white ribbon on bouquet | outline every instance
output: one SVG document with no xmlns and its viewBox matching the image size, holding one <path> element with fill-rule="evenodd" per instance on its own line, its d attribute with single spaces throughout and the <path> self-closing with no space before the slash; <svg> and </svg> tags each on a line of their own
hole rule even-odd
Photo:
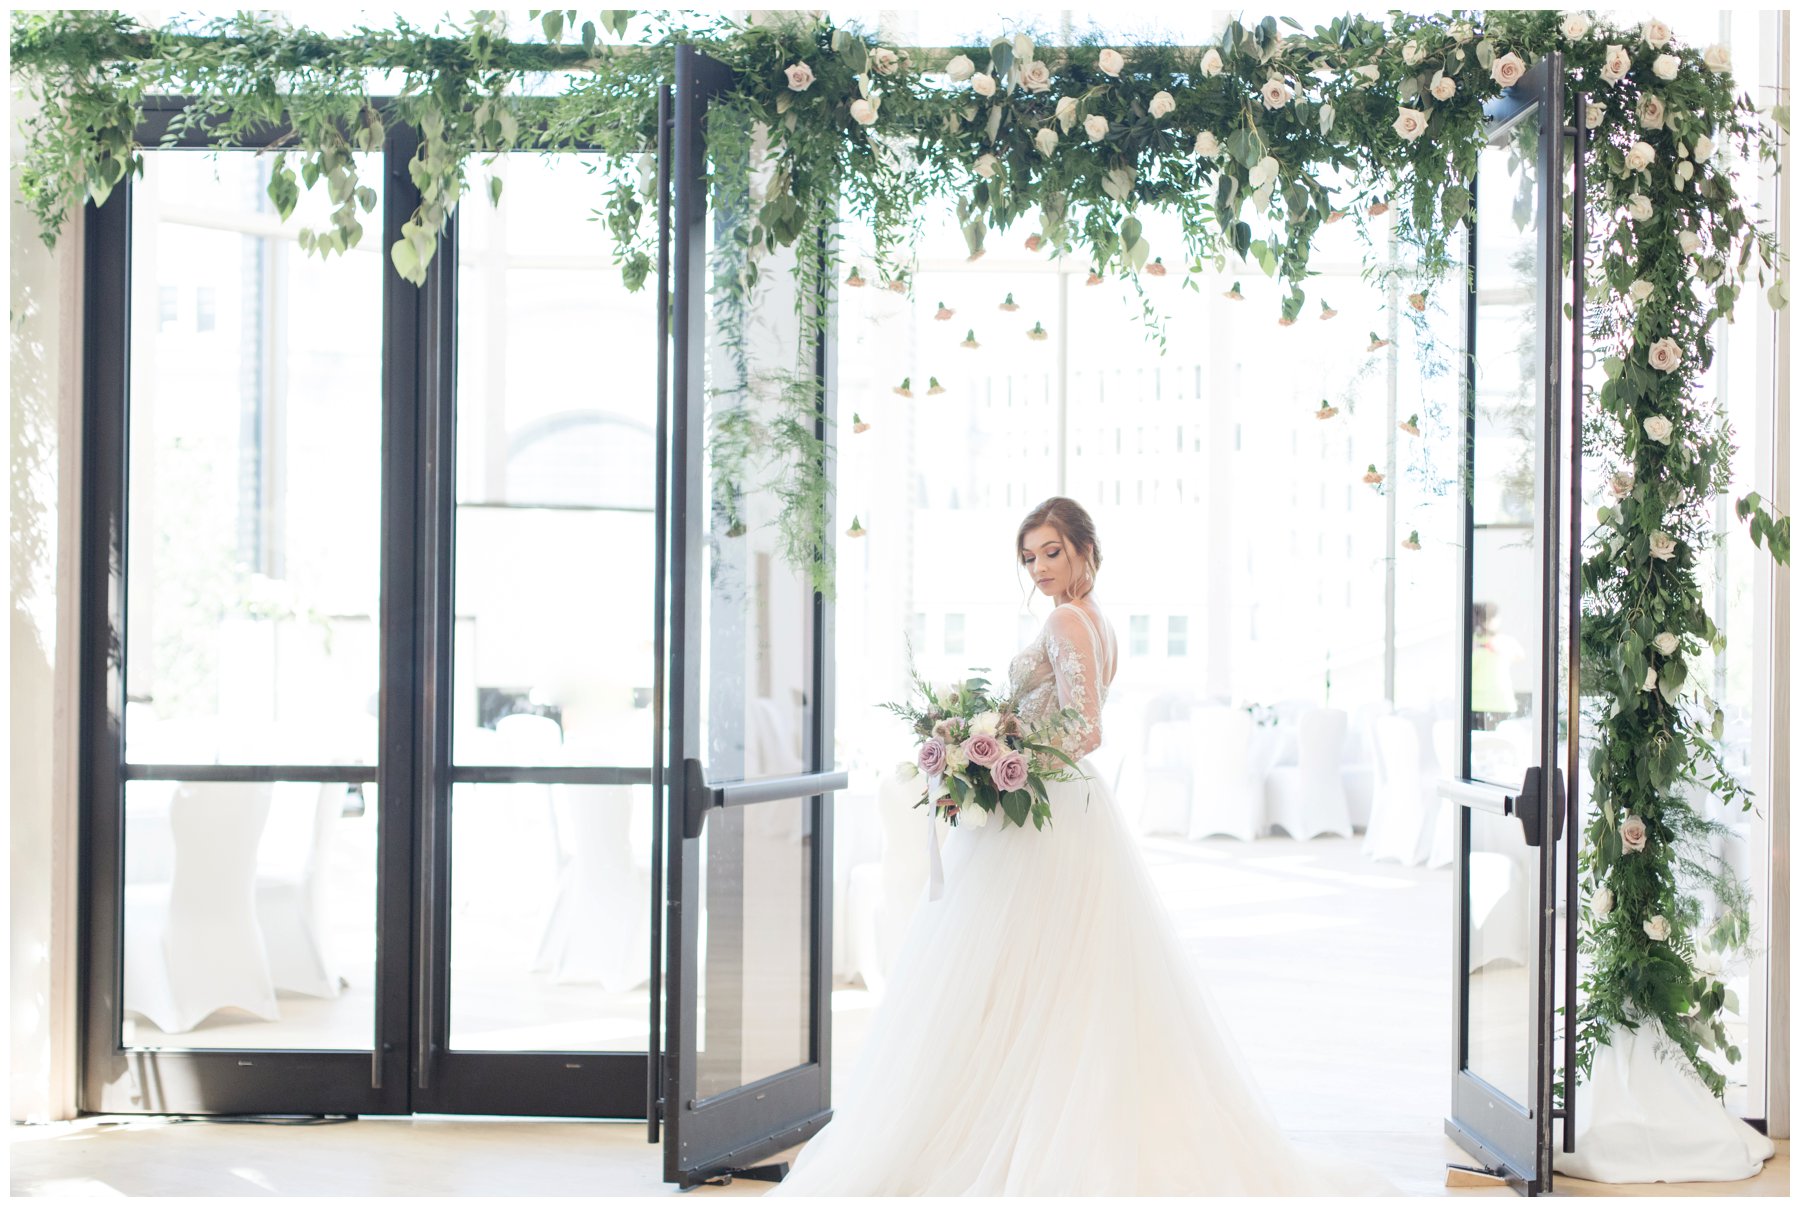
<svg viewBox="0 0 1800 1207">
<path fill-rule="evenodd" d="M 929 900 L 938 900 L 943 895 L 944 877 L 939 837 L 936 825 L 936 812 L 937 802 L 942 792 L 942 776 L 934 775 L 929 778 L 926 815 L 928 832 L 928 855 L 930 871 Z"/>
</svg>

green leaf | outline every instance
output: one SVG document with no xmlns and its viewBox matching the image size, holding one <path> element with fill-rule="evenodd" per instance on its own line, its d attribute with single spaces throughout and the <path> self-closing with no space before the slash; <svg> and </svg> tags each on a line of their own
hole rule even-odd
<svg viewBox="0 0 1800 1207">
<path fill-rule="evenodd" d="M 553 45 L 559 44 L 562 36 L 564 24 L 563 10 L 546 10 L 541 19 L 541 24 L 547 41 Z"/>
<path fill-rule="evenodd" d="M 1443 220 L 1447 226 L 1454 226 L 1469 210 L 1471 199 L 1469 191 L 1465 187 L 1452 185 L 1443 190 L 1441 205 Z"/>
<path fill-rule="evenodd" d="M 418 254 L 409 240 L 403 239 L 394 243 L 389 250 L 394 267 L 401 278 L 416 284 L 423 285 L 424 273 Z"/>
<path fill-rule="evenodd" d="M 597 40 L 597 32 L 595 22 L 586 20 L 581 27 L 581 34 L 584 53 L 591 57 L 595 54 Z"/>
<path fill-rule="evenodd" d="M 491 205 L 498 206 L 501 196 L 504 182 L 497 174 L 488 177 L 488 191 Z"/>
<path fill-rule="evenodd" d="M 1769 288 L 1766 295 L 1771 308 L 1777 310 L 1783 309 L 1788 302 L 1788 292 L 1786 280 L 1778 278 Z"/>
</svg>

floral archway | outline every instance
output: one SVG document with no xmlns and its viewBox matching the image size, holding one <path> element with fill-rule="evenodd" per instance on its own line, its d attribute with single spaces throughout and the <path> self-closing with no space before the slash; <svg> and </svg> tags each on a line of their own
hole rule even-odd
<svg viewBox="0 0 1800 1207">
<path fill-rule="evenodd" d="M 81 11 L 19 16 L 11 54 L 40 107 L 28 121 L 22 189 L 50 242 L 75 206 L 101 203 L 144 162 L 136 137 L 147 96 L 189 97 L 179 126 L 223 144 L 267 124 L 291 122 L 292 136 L 276 146 L 269 196 L 285 220 L 302 190 L 324 182 L 334 207 L 329 225 L 300 233 L 300 245 L 324 258 L 357 245 L 375 193 L 358 181 L 354 151 L 380 147 L 387 121 L 409 121 L 424 133 L 411 172 L 425 199 L 388 255 L 403 278 L 425 281 L 443 228 L 486 156 L 591 145 L 609 153 L 603 206 L 627 284 L 640 287 L 652 270 L 656 230 L 643 175 L 676 45 L 690 43 L 734 68 L 739 83 L 722 103 L 767 135 L 736 288 L 753 291 L 758 257 L 854 212 L 874 230 L 873 281 L 907 290 L 914 223 L 931 207 L 954 208 L 973 259 L 993 235 L 1034 218 L 1030 246 L 1141 286 L 1141 277 L 1180 274 L 1191 283 L 1259 270 L 1286 287 L 1275 321 L 1290 325 L 1331 317 L 1306 288 L 1312 237 L 1323 225 L 1390 214 L 1395 236 L 1412 250 L 1414 307 L 1443 285 L 1472 212 L 1472 179 L 1483 138 L 1483 107 L 1551 51 L 1563 54 L 1573 113 L 1589 130 L 1590 337 L 1606 347 L 1605 380 L 1584 399 L 1586 428 L 1610 469 L 1610 495 L 1584 561 L 1583 661 L 1593 726 L 1593 816 L 1583 844 L 1585 1007 L 1579 1023 L 1583 1069 L 1615 1030 L 1658 1021 L 1717 1095 L 1725 1084 L 1700 1048 L 1725 1047 L 1722 984 L 1695 969 L 1698 944 L 1744 941 L 1744 891 L 1704 854 L 1716 827 L 1687 801 L 1690 788 L 1749 804 L 1744 788 L 1720 765 L 1718 707 L 1688 672 L 1689 658 L 1722 646 L 1697 575 L 1714 500 L 1727 490 L 1731 433 L 1697 385 L 1713 354 L 1712 332 L 1752 287 L 1785 305 L 1785 264 L 1769 230 L 1752 219 L 1725 165 L 1773 155 L 1788 114 L 1736 94 L 1725 47 L 1692 45 L 1658 19 L 1622 28 L 1579 13 L 1525 11 L 1339 18 L 1308 30 L 1289 19 L 1230 23 L 1214 46 L 1047 46 L 1028 29 L 929 56 L 879 42 L 865 31 L 806 18 L 742 25 L 714 18 L 551 9 L 539 15 L 544 41 L 512 42 L 490 12 L 446 38 L 405 24 L 332 38 L 264 12 L 174 29 L 146 29 L 119 13 Z M 786 548 L 830 591 L 821 447 L 790 422 L 787 439 L 759 439 L 753 416 L 714 444 L 726 481 L 761 472 L 784 484 Z M 1750 538 L 1786 562 L 1789 523 L 1751 493 L 1735 503 Z M 1180 218 L 1181 247 L 1151 247 L 1139 214 L 1156 209 Z M 571 73 L 559 95 L 520 96 L 523 77 L 555 69 Z M 1700 889 L 1735 906 L 1703 934 Z M 389 72 L 404 82 L 392 104 L 376 105 L 370 81 Z"/>
</svg>

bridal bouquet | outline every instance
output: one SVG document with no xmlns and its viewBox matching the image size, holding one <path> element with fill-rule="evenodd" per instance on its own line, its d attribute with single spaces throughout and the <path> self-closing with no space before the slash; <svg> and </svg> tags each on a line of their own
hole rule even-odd
<svg viewBox="0 0 1800 1207">
<path fill-rule="evenodd" d="M 1055 744 L 1066 726 L 1080 718 L 1076 709 L 1064 709 L 1029 730 L 1007 698 L 992 695 L 986 678 L 972 677 L 938 690 L 914 674 L 913 681 L 916 699 L 882 705 L 909 722 L 923 742 L 916 755 L 916 770 L 927 779 L 919 802 L 954 824 L 986 825 L 994 811 L 1021 828 L 1028 819 L 1040 830 L 1050 818 L 1047 782 L 1081 777 L 1069 758 Z"/>
</svg>

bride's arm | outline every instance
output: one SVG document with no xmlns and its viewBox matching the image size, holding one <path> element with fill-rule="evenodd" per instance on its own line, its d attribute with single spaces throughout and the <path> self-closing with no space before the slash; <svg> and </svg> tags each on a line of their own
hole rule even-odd
<svg viewBox="0 0 1800 1207">
<path fill-rule="evenodd" d="M 1097 658 L 1092 627 L 1074 608 L 1064 608 L 1052 613 L 1047 623 L 1047 651 L 1054 674 L 1060 706 L 1078 711 L 1080 717 L 1071 727 L 1061 748 L 1073 760 L 1079 760 L 1101 744 L 1100 702 L 1097 683 Z"/>
</svg>

